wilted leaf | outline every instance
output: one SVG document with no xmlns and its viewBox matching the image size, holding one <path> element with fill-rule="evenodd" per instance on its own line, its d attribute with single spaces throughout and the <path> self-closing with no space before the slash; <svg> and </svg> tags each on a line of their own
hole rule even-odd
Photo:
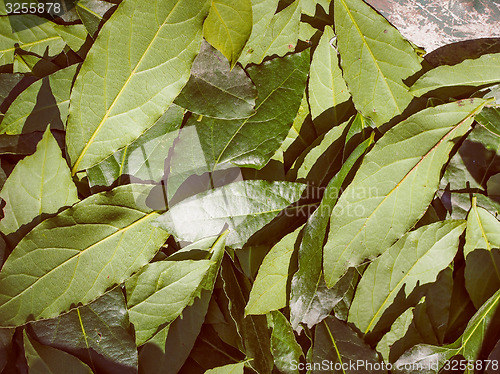
<svg viewBox="0 0 500 374">
<path fill-rule="evenodd" d="M 209 44 L 204 42 L 198 55 L 194 61 L 191 70 L 191 75 L 186 85 L 179 95 L 175 100 L 176 104 L 194 113 L 222 119 L 232 119 L 245 118 L 254 114 L 255 99 L 257 98 L 257 91 L 251 80 L 240 67 L 236 65 L 231 71 L 227 60 Z"/>
<path fill-rule="evenodd" d="M 78 201 L 76 188 L 71 178 L 69 169 L 66 162 L 62 157 L 61 150 L 57 142 L 52 135 L 49 129 L 47 129 L 34 154 L 25 158 L 18 163 L 6 181 L 0 193 L 0 197 L 7 203 L 4 209 L 4 217 L 0 222 L 0 231 L 7 236 L 22 228 L 21 237 L 31 228 L 42 220 L 41 215 L 55 213 L 63 207 L 71 205 Z M 26 227 L 27 224 L 33 225 Z"/>
<path fill-rule="evenodd" d="M 193 196 L 175 205 L 158 219 L 157 224 L 176 236 L 179 240 L 193 241 L 219 234 L 226 225 L 230 231 L 226 242 L 227 246 L 242 247 L 252 235 L 268 223 L 289 205 L 298 200 L 305 189 L 305 185 L 291 182 L 270 182 L 254 180 L 237 182 Z"/>
<path fill-rule="evenodd" d="M 207 0 L 193 2 L 189 0 L 157 0 L 150 2 L 131 0 L 122 3 L 99 32 L 99 36 L 88 54 L 76 79 L 72 93 L 66 140 L 72 167 L 72 173 L 91 167 L 136 139 L 158 119 L 173 101 L 187 81 L 192 62 L 198 52 L 201 41 L 202 22 L 207 10 Z M 165 48 L 167 42 L 169 47 Z"/>
<path fill-rule="evenodd" d="M 420 63 L 421 59 L 415 52 L 412 47 L 389 22 L 362 0 L 340 0 L 334 2 L 334 14 L 338 48 L 341 56 L 341 64 L 346 82 L 354 101 L 354 105 L 363 116 L 373 119 L 376 125 L 380 125 L 403 112 L 413 98 L 403 80 L 414 74 L 421 69 Z"/>
<path fill-rule="evenodd" d="M 203 27 L 203 33 L 206 40 L 223 54 L 230 62 L 232 67 L 235 65 L 252 31 L 252 4 L 251 0 L 212 0 L 210 10 Z"/>
<path fill-rule="evenodd" d="M 64 130 L 68 113 L 69 100 L 73 79 L 76 73 L 77 65 L 72 65 L 68 67 L 35 82 L 20 94 L 9 107 L 1 124 L 0 129 L 0 133 L 4 134 L 18 134 L 36 131 L 44 131 L 49 124 L 52 130 Z"/>
<path fill-rule="evenodd" d="M 368 258 L 373 258 L 388 248 L 417 222 L 426 211 L 438 187 L 442 167 L 447 160 L 456 140 L 466 133 L 473 121 L 473 115 L 481 109 L 485 101 L 473 99 L 467 102 L 461 101 L 423 110 L 397 125 L 386 133 L 367 155 L 351 183 L 343 193 L 333 211 L 328 241 L 324 249 L 324 265 L 325 280 L 331 288 L 349 267 L 358 265 Z"/>
<path fill-rule="evenodd" d="M 145 205 L 145 200 L 152 186 L 134 184 L 119 187 L 109 192 L 93 195 L 54 217 L 46 220 L 32 230 L 16 247 L 5 263 L 0 274 L 0 326 L 18 326 L 30 321 L 42 318 L 52 318 L 80 303 L 84 305 L 96 299 L 112 286 L 121 283 L 150 260 L 167 238 L 167 233 L 149 224 L 159 215 Z M 45 261 L 38 261 L 41 252 Z"/>
<path fill-rule="evenodd" d="M 136 334 L 136 342 L 138 346 L 143 344 L 157 332 L 159 327 L 163 327 L 179 316 L 184 308 L 193 300 L 196 291 L 211 264 L 209 260 L 186 260 L 184 261 L 161 261 L 148 264 L 138 273 L 126 281 L 127 305 L 131 322 L 134 326 Z"/>
</svg>

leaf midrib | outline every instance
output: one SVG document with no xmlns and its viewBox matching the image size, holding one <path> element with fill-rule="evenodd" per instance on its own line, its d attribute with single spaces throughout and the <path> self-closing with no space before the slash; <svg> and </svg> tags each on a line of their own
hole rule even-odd
<svg viewBox="0 0 500 374">
<path fill-rule="evenodd" d="M 63 266 L 67 263 L 75 259 L 75 258 L 79 259 L 81 255 L 86 253 L 94 247 L 111 238 L 125 232 L 141 222 L 145 220 L 151 216 L 157 213 L 157 211 L 152 211 L 139 219 L 124 227 L 119 229 L 116 231 L 86 248 L 80 251 L 52 269 L 48 272 L 44 274 L 18 294 L 12 297 L 6 302 L 0 305 L 0 309 L 5 307 L 11 302 L 22 296 L 26 292 L 29 290 L 41 280 L 48 276 L 53 272 L 57 270 Z M 77 250 L 79 249 L 73 248 L 68 248 L 71 249 Z M 8 295 L 3 294 L 7 297 Z"/>
<path fill-rule="evenodd" d="M 441 138 L 417 163 L 411 170 L 406 173 L 406 174 L 396 185 L 383 199 L 375 208 L 371 214 L 366 218 L 362 226 L 345 247 L 339 256 L 340 259 L 343 256 L 345 252 L 362 231 L 365 226 L 367 221 L 373 216 L 394 191 L 396 191 L 412 172 L 414 172 L 423 161 L 434 151 L 454 132 L 464 123 L 476 114 L 477 111 L 483 107 L 484 103 L 481 103 L 477 108 L 472 111 L 461 121 L 456 125 L 452 127 L 450 131 Z"/>
<path fill-rule="evenodd" d="M 140 66 L 143 60 L 148 53 L 159 34 L 177 7 L 183 0 L 178 0 L 169 13 L 163 22 L 158 29 L 145 50 L 137 63 L 120 90 L 109 107 L 106 111 L 105 114 L 95 130 L 93 132 L 74 164 L 72 170 L 72 175 L 75 175 L 78 170 L 79 165 L 90 146 L 94 141 L 97 135 L 108 118 L 111 112 L 118 100 L 121 96 Z"/>
<path fill-rule="evenodd" d="M 378 61 L 375 57 L 362 32 L 352 14 L 349 8 L 345 2 L 345 0 L 340 0 L 346 11 L 353 24 L 358 32 L 362 41 L 369 53 L 373 60 L 376 67 L 383 79 L 382 79 L 386 86 L 390 94 L 392 100 L 397 108 L 398 112 L 402 112 L 393 93 L 387 82 L 387 79 L 379 66 Z"/>
</svg>

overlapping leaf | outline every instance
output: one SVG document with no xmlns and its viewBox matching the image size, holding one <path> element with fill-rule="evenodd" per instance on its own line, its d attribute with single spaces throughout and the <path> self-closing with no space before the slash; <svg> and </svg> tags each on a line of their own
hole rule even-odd
<svg viewBox="0 0 500 374">
<path fill-rule="evenodd" d="M 66 162 L 63 158 L 57 142 L 52 135 L 49 129 L 47 129 L 37 147 L 37 151 L 18 163 L 5 183 L 0 193 L 0 197 L 6 202 L 4 209 L 4 217 L 0 222 L 0 230 L 5 236 L 13 233 L 30 223 L 33 225 L 41 221 L 41 215 L 55 213 L 63 207 L 71 205 L 78 201 L 76 188 L 71 178 L 69 169 Z M 24 227 L 22 234 L 27 233 Z"/>
<path fill-rule="evenodd" d="M 368 266 L 358 286 L 349 314 L 349 322 L 353 323 L 365 334 L 372 330 L 380 319 L 387 308 L 391 305 L 399 291 L 404 287 L 404 291 L 408 296 L 416 286 L 435 281 L 439 272 L 450 264 L 458 249 L 459 237 L 465 229 L 465 221 L 445 221 L 422 227 L 406 235 Z M 367 299 L 372 301 L 367 303 Z"/>
<path fill-rule="evenodd" d="M 376 125 L 380 125 L 403 112 L 413 98 L 403 80 L 420 70 L 420 59 L 411 46 L 392 25 L 362 0 L 341 0 L 334 2 L 334 8 L 335 28 L 337 36 L 337 44 L 341 57 L 341 64 L 344 76 L 356 107 L 363 116 L 373 119 Z"/>
<path fill-rule="evenodd" d="M 67 137 L 67 145 L 73 173 L 90 167 L 101 161 L 137 138 L 157 120 L 173 101 L 187 81 L 192 63 L 200 47 L 202 23 L 208 9 L 208 1 L 192 2 L 188 0 L 158 0 L 147 2 L 134 0 L 123 2 L 100 31 L 97 39 L 85 60 L 75 82 L 71 97 L 70 115 L 68 120 Z"/>
<path fill-rule="evenodd" d="M 468 59 L 456 65 L 451 66 L 445 65 L 435 68 L 427 72 L 412 85 L 410 92 L 416 96 L 421 96 L 430 91 L 444 87 L 465 86 L 471 86 L 476 87 L 484 85 L 490 85 L 500 83 L 500 53 L 494 54 L 487 54 L 475 59 Z"/>
<path fill-rule="evenodd" d="M 235 65 L 252 31 L 252 4 L 251 0 L 216 0 L 212 1 L 209 13 L 205 21 L 203 31 L 205 39 L 222 53 L 230 62 L 232 67 Z"/>
<path fill-rule="evenodd" d="M 44 131 L 49 124 L 53 130 L 57 129 L 64 130 L 68 113 L 70 92 L 76 71 L 78 65 L 72 65 L 34 83 L 21 93 L 11 105 L 6 113 L 0 127 L 0 133 L 4 134 L 18 134 L 36 131 Z"/>
<path fill-rule="evenodd" d="M 191 302 L 199 285 L 211 264 L 208 260 L 187 260 L 183 261 L 161 261 L 148 264 L 137 274 L 126 281 L 127 303 L 131 323 L 135 326 L 136 342 L 138 346 L 143 344 L 157 332 L 159 327 L 164 326 L 171 322 L 181 314 L 183 309 Z"/>
<path fill-rule="evenodd" d="M 226 225 L 230 231 L 226 241 L 227 246 L 241 247 L 256 232 L 267 224 L 289 205 L 298 200 L 305 189 L 305 185 L 291 182 L 269 182 L 256 180 L 236 182 L 189 198 L 177 204 L 159 218 L 157 224 L 181 240 L 192 241 L 219 234 Z"/>
<path fill-rule="evenodd" d="M 373 258 L 387 249 L 417 222 L 427 209 L 438 187 L 441 169 L 448 158 L 456 139 L 464 135 L 472 123 L 473 117 L 486 103 L 482 100 L 473 99 L 469 101 L 461 101 L 423 110 L 397 125 L 385 134 L 367 155 L 351 183 L 343 193 L 333 211 L 328 241 L 324 249 L 324 268 L 325 280 L 331 288 L 350 267 L 360 265 L 366 258 Z"/>
<path fill-rule="evenodd" d="M 0 274 L 0 326 L 17 326 L 33 320 L 54 317 L 80 303 L 87 304 L 101 295 L 111 286 L 121 283 L 148 262 L 167 238 L 167 233 L 149 224 L 159 215 L 146 205 L 145 201 L 152 187 L 136 184 L 119 187 L 112 191 L 93 195 L 54 217 L 46 220 L 35 228 L 18 244 L 5 263 Z M 37 260 L 42 252 L 44 261 Z"/>
</svg>

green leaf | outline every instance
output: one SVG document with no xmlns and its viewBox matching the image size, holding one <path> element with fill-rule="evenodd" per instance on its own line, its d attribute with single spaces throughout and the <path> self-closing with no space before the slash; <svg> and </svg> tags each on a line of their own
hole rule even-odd
<svg viewBox="0 0 500 374">
<path fill-rule="evenodd" d="M 11 234 L 22 228 L 21 237 L 29 230 L 25 225 L 30 224 L 29 229 L 43 220 L 42 214 L 50 214 L 55 213 L 63 207 L 71 205 L 78 201 L 77 190 L 71 178 L 69 169 L 66 162 L 63 158 L 58 144 L 52 135 L 49 129 L 47 129 L 38 145 L 35 153 L 25 158 L 18 163 L 6 181 L 0 193 L 0 197 L 6 202 L 4 209 L 4 217 L 0 222 L 0 231 L 5 235 Z"/>
<path fill-rule="evenodd" d="M 255 99 L 257 98 L 257 91 L 251 80 L 240 67 L 236 66 L 231 70 L 225 58 L 208 43 L 203 42 L 200 52 L 194 61 L 189 80 L 184 88 L 175 100 L 176 104 L 194 113 L 222 119 L 232 119 L 245 118 L 254 114 Z"/>
<path fill-rule="evenodd" d="M 178 135 L 178 131 L 182 123 L 183 115 L 183 109 L 173 104 L 154 125 L 128 146 L 116 152 L 101 162 L 87 170 L 90 186 L 111 186 L 118 178 L 122 183 L 126 175 L 146 181 L 150 180 L 152 181 L 159 182 L 164 174 L 164 163 L 170 149 Z"/>
<path fill-rule="evenodd" d="M 225 243 L 229 246 L 240 247 L 244 245 L 251 236 L 277 216 L 280 211 L 299 199 L 306 185 L 290 182 L 270 182 L 255 180 L 237 182 L 199 194 L 184 200 L 171 208 L 158 219 L 157 225 L 165 229 L 181 240 L 194 241 L 210 236 L 217 235 L 226 224 L 230 232 Z"/>
<path fill-rule="evenodd" d="M 391 129 L 377 142 L 372 150 L 368 153 L 350 185 L 344 191 L 332 213 L 329 236 L 324 249 L 324 269 L 325 279 L 329 287 L 333 286 L 349 267 L 359 265 L 367 258 L 372 259 L 386 250 L 418 221 L 426 211 L 438 187 L 442 167 L 447 161 L 456 140 L 465 134 L 471 126 L 474 114 L 484 106 L 485 101 L 475 99 L 467 102 L 461 101 L 423 110 L 415 114 Z"/>
<path fill-rule="evenodd" d="M 183 261 L 161 261 L 148 264 L 137 274 L 126 281 L 127 303 L 130 319 L 135 328 L 136 336 L 136 345 L 141 346 L 157 332 L 159 327 L 164 326 L 171 322 L 181 314 L 183 309 L 193 300 L 196 291 L 211 264 L 208 260 L 195 261 L 191 260 Z"/>
<path fill-rule="evenodd" d="M 475 59 L 468 59 L 458 64 L 451 66 L 445 65 L 437 67 L 427 72 L 421 77 L 411 86 L 410 91 L 414 96 L 421 96 L 430 91 L 441 88 L 459 86 L 471 86 L 475 87 L 500 83 L 500 53 L 494 54 L 487 54 Z"/>
<path fill-rule="evenodd" d="M 390 331 L 386 333 L 378 343 L 376 347 L 376 350 L 381 353 L 382 357 L 386 362 L 390 362 L 389 357 L 390 352 L 392 347 L 396 342 L 404 337 L 407 332 L 409 327 L 413 320 L 413 312 L 414 308 L 409 308 L 395 320 L 391 327 Z"/>
<path fill-rule="evenodd" d="M 24 350 L 29 369 L 29 373 L 37 373 L 44 374 L 69 372 L 77 374 L 92 374 L 92 370 L 86 365 L 73 356 L 67 353 L 48 346 L 44 346 L 29 337 L 25 331 L 23 331 Z"/>
<path fill-rule="evenodd" d="M 226 366 L 219 367 L 212 369 L 206 371 L 205 374 L 243 374 L 244 372 L 244 362 L 241 362 L 241 363 L 225 365 Z"/>
<path fill-rule="evenodd" d="M 476 249 L 485 249 L 490 251 L 494 248 L 500 248 L 500 222 L 491 214 L 486 209 L 477 206 L 477 199 L 475 196 L 472 200 L 472 206 L 467 218 L 467 222 L 466 239 L 464 247 L 464 256 L 467 258 L 470 253 Z"/>
<path fill-rule="evenodd" d="M 334 14 L 338 48 L 341 56 L 341 66 L 356 108 L 363 116 L 373 119 L 377 126 L 381 125 L 403 112 L 413 98 L 403 80 L 414 74 L 421 69 L 420 59 L 412 47 L 388 21 L 362 0 L 341 0 L 334 3 Z"/>
<path fill-rule="evenodd" d="M 93 195 L 54 217 L 46 220 L 36 227 L 18 244 L 5 263 L 0 274 L 0 326 L 17 326 L 33 320 L 54 317 L 80 303 L 84 305 L 94 300 L 114 285 L 121 283 L 150 260 L 167 238 L 168 234 L 150 224 L 159 214 L 146 206 L 145 199 L 151 190 L 151 186 L 134 184 L 119 187 L 109 192 Z M 44 260 L 40 261 L 42 255 Z"/>
<path fill-rule="evenodd" d="M 465 228 L 465 221 L 444 221 L 422 227 L 407 234 L 368 266 L 358 286 L 349 314 L 349 322 L 353 323 L 365 334 L 372 330 L 380 319 L 385 311 L 392 303 L 399 291 L 404 288 L 405 295 L 409 295 L 416 286 L 430 283 L 436 280 L 438 273 L 449 265 L 453 259 L 458 249 L 459 238 Z M 366 300 L 372 300 L 368 304 Z"/>
<path fill-rule="evenodd" d="M 85 42 L 87 37 L 87 31 L 84 26 L 79 24 L 73 25 L 56 25 L 55 28 L 58 33 L 66 44 L 74 51 L 79 51 Z"/>
<path fill-rule="evenodd" d="M 251 63 L 257 64 L 261 64 L 265 57 L 274 55 L 283 56 L 288 53 L 294 51 L 298 40 L 298 36 L 301 12 L 300 0 L 292 2 L 289 6 L 278 13 L 273 15 L 271 19 L 261 16 L 261 12 L 264 7 L 268 7 L 270 12 L 277 1 L 264 1 L 259 2 L 254 2 L 253 9 L 258 6 L 262 8 L 253 13 L 260 25 L 267 25 L 262 29 L 258 27 L 259 34 L 253 32 L 239 60 L 240 63 L 245 66 Z"/>
<path fill-rule="evenodd" d="M 329 316 L 316 327 L 313 349 L 313 365 L 316 364 L 316 367 L 327 364 L 321 368 L 333 372 L 341 372 L 345 374 L 352 374 L 359 373 L 361 369 L 365 373 L 369 374 L 374 373 L 380 374 L 388 372 L 382 369 L 373 369 L 382 366 L 376 353 L 346 324 L 334 317 Z M 357 367 L 357 361 L 363 362 L 366 367 Z M 324 370 L 313 370 L 312 373 L 319 373 Z"/>
<path fill-rule="evenodd" d="M 226 232 L 214 241 L 211 247 L 205 248 L 211 252 L 210 259 L 212 263 L 200 284 L 195 294 L 196 297 L 192 305 L 188 305 L 182 312 L 182 315 L 178 317 L 170 324 L 161 330 L 142 346 L 139 356 L 139 373 L 150 373 L 156 371 L 163 372 L 167 374 L 174 374 L 179 371 L 189 355 L 201 330 L 202 324 L 204 323 L 216 278 L 224 255 Z M 193 243 L 191 250 L 201 248 L 199 241 L 198 243 Z M 188 253 L 186 246 L 181 251 L 177 251 L 176 254 L 184 250 Z M 173 260 L 173 256 L 169 256 L 169 260 Z M 159 356 L 159 350 L 163 353 Z M 182 340 L 182 344 L 178 343 Z"/>
<path fill-rule="evenodd" d="M 107 374 L 136 373 L 138 364 L 137 351 L 127 312 L 125 300 L 122 289 L 118 287 L 106 293 L 93 302 L 54 319 L 38 321 L 30 324 L 30 333 L 40 343 L 69 353 L 77 357 L 91 367 L 93 371 Z"/>
<path fill-rule="evenodd" d="M 78 65 L 72 65 L 68 67 L 35 82 L 25 90 L 16 98 L 7 111 L 0 127 L 0 133 L 4 134 L 18 134 L 36 131 L 44 131 L 49 124 L 53 130 L 55 129 L 64 130 L 68 113 L 70 93 L 74 76 Z"/>
<path fill-rule="evenodd" d="M 282 373 L 287 374 L 297 374 L 300 372 L 292 367 L 294 361 L 296 363 L 300 362 L 300 358 L 304 356 L 301 346 L 297 342 L 292 327 L 286 317 L 280 311 L 273 311 L 268 318 L 271 322 L 272 326 L 271 343 L 271 348 L 276 368 Z"/>
<path fill-rule="evenodd" d="M 337 201 L 343 182 L 353 166 L 364 153 L 374 138 L 370 138 L 359 145 L 352 153 L 342 166 L 341 170 L 332 179 L 326 187 L 321 203 L 314 213 L 309 217 L 304 229 L 304 234 L 299 249 L 299 270 L 293 275 L 290 299 L 290 318 L 293 328 L 297 329 L 300 323 L 305 323 L 310 329 L 327 316 L 346 291 L 344 282 L 339 282 L 338 287 L 330 289 L 326 286 L 322 271 L 322 251 L 327 227 L 333 207 Z M 345 280 L 350 283 L 351 277 L 347 276 Z"/>
<path fill-rule="evenodd" d="M 302 13 L 307 15 L 311 17 L 314 17 L 316 13 L 316 9 L 318 5 L 326 12 L 324 13 L 328 13 L 329 9 L 329 5 L 332 0 L 301 0 Z"/>
<path fill-rule="evenodd" d="M 45 19 L 31 14 L 23 14 L 21 15 L 10 15 L 7 17 L 0 17 L 0 65 L 12 64 L 17 43 L 19 49 L 36 54 L 40 56 L 46 55 L 53 56 L 59 54 L 63 49 L 66 44 L 56 30 L 56 24 Z"/>
<path fill-rule="evenodd" d="M 271 354 L 270 338 L 270 332 L 268 329 L 266 317 L 261 315 L 249 315 L 245 316 L 244 310 L 247 303 L 250 291 L 250 285 L 248 279 L 243 276 L 234 266 L 228 256 L 225 256 L 222 263 L 221 274 L 224 292 L 229 301 L 229 310 L 231 317 L 236 324 L 238 333 L 242 340 L 244 351 L 247 357 L 254 359 L 248 363 L 258 374 L 271 374 L 273 366 L 273 358 Z"/>
<path fill-rule="evenodd" d="M 457 355 L 461 355 L 467 360 L 474 361 L 478 358 L 488 329 L 498 327 L 498 321 L 493 318 L 498 310 L 498 306 L 500 301 L 500 289 L 476 312 L 469 322 L 462 336 L 457 339 L 453 344 L 441 347 L 429 345 L 417 345 L 412 348 L 396 361 L 394 373 L 409 374 L 415 372 L 410 368 L 420 364 L 419 373 L 424 374 L 436 374 L 446 361 Z"/>
<path fill-rule="evenodd" d="M 339 66 L 339 62 L 336 49 L 331 45 L 332 41 L 335 36 L 333 30 L 330 26 L 325 26 L 324 30 L 318 45 L 313 55 L 311 66 L 309 84 L 309 99 L 313 120 L 325 111 L 349 100 L 350 95 L 345 82 L 342 76 L 342 72 Z"/>
<path fill-rule="evenodd" d="M 230 62 L 232 67 L 235 65 L 252 31 L 252 2 L 249 0 L 212 0 L 210 10 L 203 27 L 203 34 L 206 40 L 223 54 Z"/>
<path fill-rule="evenodd" d="M 247 72 L 257 87 L 258 95 L 255 108 L 256 112 L 255 116 L 240 120 L 223 120 L 206 117 L 197 122 L 192 116 L 184 129 L 184 136 L 188 138 L 183 148 L 175 146 L 175 152 L 184 153 L 199 149 L 201 160 L 197 161 L 198 169 L 192 168 L 198 175 L 207 171 L 212 172 L 217 169 L 223 169 L 233 165 L 260 169 L 264 167 L 279 147 L 287 134 L 300 106 L 304 91 L 309 67 L 309 49 L 297 54 L 271 60 L 261 65 L 248 68 Z M 172 173 L 179 173 L 173 169 Z"/>
<path fill-rule="evenodd" d="M 80 0 L 75 4 L 75 9 L 79 17 L 82 21 L 89 34 L 92 36 L 94 36 L 98 30 L 99 24 L 102 22 L 104 14 L 106 14 L 113 6 L 113 4 L 100 0 Z"/>
<path fill-rule="evenodd" d="M 202 22 L 207 10 L 207 1 L 193 2 L 189 0 L 157 0 L 145 3 L 139 0 L 132 0 L 121 3 L 110 19 L 104 25 L 86 58 L 78 75 L 71 96 L 71 102 L 66 141 L 72 166 L 72 173 L 93 166 L 136 139 L 156 121 L 170 105 L 188 80 L 191 65 L 200 47 Z M 170 47 L 165 48 L 166 42 Z"/>
<path fill-rule="evenodd" d="M 249 301 L 245 308 L 245 315 L 254 314 L 266 314 L 271 311 L 280 309 L 286 307 L 287 303 L 287 288 L 290 273 L 290 262 L 295 249 L 295 245 L 300 232 L 302 228 L 302 225 L 293 232 L 286 235 L 275 245 L 271 249 L 263 260 L 249 296 Z"/>
</svg>

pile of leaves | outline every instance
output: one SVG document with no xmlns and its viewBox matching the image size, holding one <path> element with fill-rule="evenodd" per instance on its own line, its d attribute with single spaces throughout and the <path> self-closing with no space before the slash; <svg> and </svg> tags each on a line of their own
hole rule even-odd
<svg viewBox="0 0 500 374">
<path fill-rule="evenodd" d="M 0 4 L 0 177 L 3 217 L 0 221 L 0 371 L 7 373 L 297 373 L 302 372 L 387 373 L 498 372 L 500 349 L 500 161 L 500 54 L 476 53 L 444 66 L 404 39 L 394 27 L 362 0 L 123 0 L 120 4 L 97 0 L 80 0 L 63 16 L 7 13 L 4 3 Z"/>
</svg>

